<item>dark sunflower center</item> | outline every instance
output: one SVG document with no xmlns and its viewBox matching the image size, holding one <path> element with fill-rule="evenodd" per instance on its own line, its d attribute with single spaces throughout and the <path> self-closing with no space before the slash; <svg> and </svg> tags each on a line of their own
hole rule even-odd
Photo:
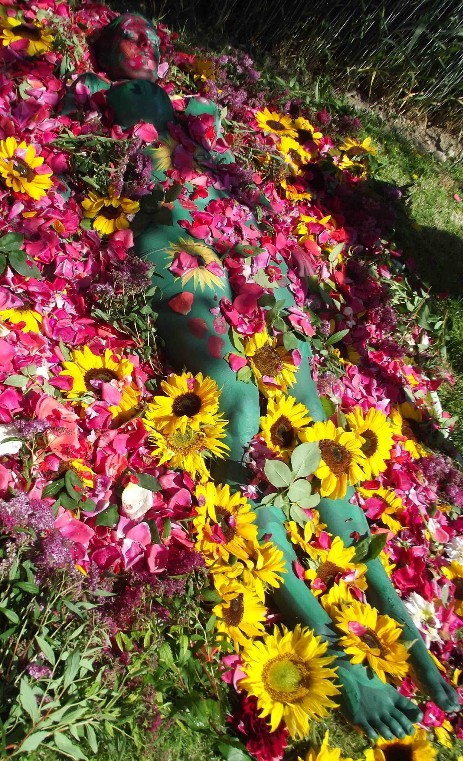
<svg viewBox="0 0 463 761">
<path fill-rule="evenodd" d="M 383 753 L 386 761 L 413 761 L 413 749 L 411 745 L 406 746 L 399 742 L 397 742 L 382 748 Z"/>
<path fill-rule="evenodd" d="M 98 212 L 98 216 L 102 216 L 106 219 L 111 220 L 117 219 L 121 215 L 121 211 L 120 207 L 109 206 L 105 206 Z"/>
<path fill-rule="evenodd" d="M 463 578 L 457 578 L 453 579 L 453 581 L 454 586 L 455 584 L 454 598 L 459 601 L 463 600 Z"/>
<path fill-rule="evenodd" d="M 230 602 L 229 607 L 223 609 L 223 616 L 225 621 L 228 626 L 238 626 L 241 622 L 243 618 L 244 612 L 243 594 L 240 593 Z"/>
<path fill-rule="evenodd" d="M 282 131 L 286 130 L 286 128 L 284 124 L 280 122 L 275 120 L 269 119 L 266 123 L 268 127 L 272 130 L 277 131 Z"/>
<path fill-rule="evenodd" d="M 94 369 L 91 369 L 86 372 L 84 376 L 84 381 L 88 390 L 95 392 L 97 392 L 102 383 L 108 383 L 118 378 L 117 374 L 112 370 L 105 368 L 98 368 Z"/>
<path fill-rule="evenodd" d="M 273 444 L 282 448 L 290 448 L 295 440 L 295 432 L 288 418 L 284 416 L 280 416 L 272 426 L 271 425 L 270 434 L 271 440 Z"/>
<path fill-rule="evenodd" d="M 378 648 L 382 653 L 382 646 L 381 642 L 374 631 L 371 629 L 369 627 L 361 637 L 361 640 L 370 648 Z"/>
<path fill-rule="evenodd" d="M 15 157 L 14 162 L 14 168 L 18 173 L 19 175 L 27 180 L 27 182 L 31 182 L 35 178 L 36 174 L 32 168 L 21 158 Z"/>
<path fill-rule="evenodd" d="M 253 357 L 254 364 L 262 375 L 274 377 L 280 373 L 282 369 L 282 363 L 278 352 L 269 344 L 265 344 L 264 346 L 257 350 Z"/>
<path fill-rule="evenodd" d="M 200 411 L 202 405 L 201 398 L 193 392 L 187 392 L 180 395 L 173 401 L 172 409 L 175 416 L 181 417 L 183 416 L 192 417 Z"/>
<path fill-rule="evenodd" d="M 346 474 L 352 461 L 352 457 L 349 451 L 343 446 L 329 439 L 322 439 L 319 443 L 322 458 L 336 477 Z"/>
<path fill-rule="evenodd" d="M 310 130 L 304 129 L 299 129 L 297 132 L 297 139 L 300 144 L 303 145 L 307 142 L 313 138 L 313 134 Z"/>
<path fill-rule="evenodd" d="M 329 590 L 335 582 L 337 576 L 343 572 L 343 569 L 330 561 L 325 561 L 319 568 L 317 572 L 317 576 L 327 587 Z"/>
<path fill-rule="evenodd" d="M 217 519 L 217 523 L 227 543 L 232 540 L 236 533 L 236 520 L 235 516 L 222 507 L 218 507 L 216 506 L 215 510 Z"/>
<path fill-rule="evenodd" d="M 298 152 L 294 149 L 291 149 L 288 151 L 288 155 L 294 163 L 301 163 L 301 157 Z"/>
<path fill-rule="evenodd" d="M 37 42 L 41 40 L 41 31 L 38 27 L 31 25 L 23 24 L 19 24 L 12 30 L 15 35 L 33 41 L 37 41 Z"/>
<path fill-rule="evenodd" d="M 378 438 L 376 434 L 372 431 L 368 429 L 360 434 L 365 440 L 364 444 L 362 444 L 361 448 L 364 454 L 368 457 L 372 457 L 376 452 L 378 448 Z"/>
</svg>

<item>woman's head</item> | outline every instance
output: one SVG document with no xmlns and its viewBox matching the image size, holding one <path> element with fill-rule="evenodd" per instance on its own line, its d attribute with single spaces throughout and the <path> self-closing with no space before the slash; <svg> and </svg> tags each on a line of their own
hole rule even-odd
<svg viewBox="0 0 463 761">
<path fill-rule="evenodd" d="M 124 14 L 115 19 L 103 29 L 94 43 L 94 50 L 98 67 L 114 79 L 143 79 L 153 81 L 157 80 L 157 71 L 160 59 L 159 46 L 159 39 L 152 25 L 142 16 L 135 14 Z"/>
</svg>

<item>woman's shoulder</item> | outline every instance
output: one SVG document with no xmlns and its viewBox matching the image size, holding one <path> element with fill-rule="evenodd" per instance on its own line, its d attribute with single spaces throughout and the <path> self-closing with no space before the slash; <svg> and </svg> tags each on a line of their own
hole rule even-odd
<svg viewBox="0 0 463 761">
<path fill-rule="evenodd" d="M 144 121 L 154 124 L 159 131 L 166 131 L 168 122 L 174 121 L 174 110 L 169 97 L 162 87 L 153 82 L 146 80 L 129 80 L 114 85 L 108 90 L 107 99 L 114 111 L 116 122 L 125 128 L 131 127 L 139 121 Z"/>
</svg>

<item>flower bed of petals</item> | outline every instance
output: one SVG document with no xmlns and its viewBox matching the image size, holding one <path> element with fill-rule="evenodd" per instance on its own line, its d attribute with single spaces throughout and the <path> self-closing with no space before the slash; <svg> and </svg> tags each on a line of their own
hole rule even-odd
<svg viewBox="0 0 463 761">
<path fill-rule="evenodd" d="M 449 455 L 445 418 L 436 393 L 444 379 L 432 329 L 416 319 L 416 293 L 392 241 L 394 188 L 377 189 L 368 181 L 379 158 L 369 139 L 357 139 L 358 124 L 334 121 L 326 111 L 314 113 L 284 92 L 263 90 L 250 57 L 232 52 L 216 57 L 184 52 L 161 24 L 161 84 L 172 98 L 178 119 L 168 143 L 160 143 L 154 126 L 141 122 L 127 130 L 113 124 L 104 95 L 75 87 L 76 111 L 61 109 L 75 76 L 95 68 L 85 36 L 116 16 L 103 5 L 46 0 L 18 3 L 2 0 L 0 10 L 2 70 L 0 76 L 0 617 L 3 697 L 16 707 L 4 714 L 4 751 L 18 754 L 49 745 L 76 759 L 95 752 L 112 722 L 123 724 L 108 694 L 119 690 L 138 721 L 140 731 L 156 733 L 161 720 L 176 717 L 192 728 L 208 728 L 214 715 L 229 725 L 221 747 L 266 761 L 282 758 L 287 744 L 336 707 L 337 681 L 324 645 L 307 629 L 288 630 L 277 616 L 267 592 L 282 583 L 282 554 L 271 542 L 258 543 L 253 501 L 260 491 L 286 511 L 288 534 L 298 554 L 297 571 L 335 622 L 347 653 L 421 703 L 425 725 L 445 745 L 453 732 L 463 739 L 461 718 L 446 715 L 422 695 L 410 677 L 406 647 L 396 642 L 396 624 L 365 603 L 365 561 L 379 555 L 444 675 L 459 687 L 463 617 L 463 475 Z M 242 495 L 210 480 L 208 457 L 225 458 L 225 422 L 218 413 L 220 390 L 207 376 L 166 375 L 150 299 L 157 285 L 150 266 L 133 254 L 133 237 L 147 213 L 167 220 L 171 203 L 188 183 L 198 198 L 212 182 L 230 192 L 182 224 L 192 242 L 172 249 L 172 272 L 206 286 L 218 282 L 225 267 L 237 298 L 216 302 L 216 334 L 230 333 L 235 349 L 227 360 L 241 382 L 257 384 L 263 400 L 261 428 L 250 444 L 248 459 L 252 478 Z M 347 548 L 320 523 L 316 509 L 319 496 L 343 497 L 349 485 L 358 485 L 358 500 L 370 523 L 373 538 Z M 329 422 L 313 424 L 309 411 L 290 395 L 300 358 L 296 341 L 311 339 L 313 372 Z M 301 662 L 312 665 L 312 691 L 298 697 L 298 712 L 277 696 L 288 686 L 276 666 L 298 669 Z M 186 116 L 185 107 L 192 93 L 216 102 L 225 128 L 219 135 L 212 115 Z M 75 659 L 69 640 L 58 657 L 54 649 L 73 628 L 91 644 L 92 667 Z M 197 148 L 218 155 L 232 149 L 237 161 L 208 168 L 193 160 Z M 286 281 L 297 304 L 284 316 L 272 291 Z M 99 717 L 92 716 L 91 674 L 99 672 Z M 366 630 L 381 637 L 382 660 L 366 642 Z M 161 187 L 150 181 L 152 161 L 167 173 Z M 177 404 L 189 395 L 201 400 L 201 414 Z M 34 610 L 34 600 L 55 602 L 45 618 Z M 426 734 L 420 729 L 413 742 L 426 759 Z M 83 695 L 88 714 L 66 714 Z M 332 462 L 335 452 L 349 452 L 349 467 Z M 187 316 L 190 305 L 184 300 L 174 308 Z M 383 759 L 376 748 L 368 758 Z"/>
</svg>

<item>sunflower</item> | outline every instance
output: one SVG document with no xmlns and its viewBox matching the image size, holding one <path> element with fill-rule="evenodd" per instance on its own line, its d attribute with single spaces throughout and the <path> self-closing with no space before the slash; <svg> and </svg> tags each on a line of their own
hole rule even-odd
<svg viewBox="0 0 463 761">
<path fill-rule="evenodd" d="M 10 308 L 12 309 L 0 310 L 0 321 L 7 321 L 15 325 L 20 325 L 23 332 L 30 332 L 39 333 L 42 320 L 42 315 L 32 309 L 22 308 Z"/>
<path fill-rule="evenodd" d="M 318 752 L 312 749 L 308 751 L 305 761 L 352 761 L 351 758 L 344 757 L 341 755 L 342 751 L 338 748 L 331 749 L 329 745 L 329 730 L 327 730 L 324 737 L 323 742 Z"/>
<path fill-rule="evenodd" d="M 426 730 L 418 728 L 414 735 L 406 737 L 403 739 L 396 739 L 389 741 L 380 738 L 377 743 L 376 748 L 365 750 L 365 761 L 407 761 L 434 761 L 437 755 L 436 751 L 428 740 Z"/>
<path fill-rule="evenodd" d="M 93 488 L 94 486 L 96 475 L 86 463 L 81 459 L 75 459 L 68 462 L 72 471 L 74 471 L 79 478 L 84 486 L 88 488 Z"/>
<path fill-rule="evenodd" d="M 264 110 L 256 113 L 255 116 L 259 128 L 266 132 L 269 132 L 280 136 L 284 135 L 292 137 L 296 137 L 297 131 L 292 127 L 291 118 L 287 115 L 274 111 L 270 112 L 266 107 Z"/>
<path fill-rule="evenodd" d="M 217 417 L 214 423 L 202 425 L 199 430 L 194 430 L 187 424 L 184 432 L 177 430 L 165 435 L 154 430 L 151 433 L 151 439 L 155 445 L 155 449 L 150 453 L 154 457 L 159 458 L 159 466 L 168 463 L 171 468 L 185 469 L 195 480 L 199 476 L 201 481 L 207 480 L 210 476 L 203 458 L 213 456 L 221 458 L 225 457 L 224 452 L 230 448 L 220 440 L 226 437 L 225 429 L 227 425 L 227 421 Z"/>
<path fill-rule="evenodd" d="M 257 381 L 258 387 L 265 397 L 271 397 L 280 392 L 286 393 L 289 386 L 294 385 L 297 368 L 293 360 L 292 354 L 286 350 L 284 346 L 278 345 L 277 337 L 270 337 L 266 329 L 247 339 L 245 343 L 245 353 Z"/>
<path fill-rule="evenodd" d="M 235 581 L 230 581 L 226 584 L 220 585 L 217 590 L 223 600 L 212 609 L 217 618 L 216 627 L 220 639 L 225 636 L 232 640 L 235 648 L 246 645 L 250 638 L 261 636 L 264 632 L 264 624 L 267 610 L 254 591 L 248 587 Z"/>
<path fill-rule="evenodd" d="M 243 568 L 243 583 L 254 588 L 257 595 L 261 601 L 264 601 L 266 588 L 269 586 L 277 588 L 281 585 L 283 580 L 281 574 L 286 573 L 287 570 L 283 552 L 277 546 L 271 542 L 261 544 L 255 543 L 248 543 L 249 549 L 249 559 L 252 563 L 252 567 Z"/>
<path fill-rule="evenodd" d="M 450 565 L 441 569 L 444 574 L 454 585 L 454 592 L 453 597 L 455 613 L 459 616 L 463 618 L 463 565 L 455 561 L 453 561 Z"/>
<path fill-rule="evenodd" d="M 216 382 L 212 379 L 199 373 L 194 376 L 189 372 L 185 372 L 180 375 L 170 374 L 167 380 L 161 381 L 161 387 L 166 395 L 155 396 L 153 400 L 145 410 L 144 421 L 149 430 L 160 431 L 165 435 L 177 433 L 185 434 L 188 428 L 199 431 L 202 425 L 216 425 L 220 393 Z"/>
<path fill-rule="evenodd" d="M 311 159 L 311 155 L 303 149 L 299 143 L 291 137 L 283 136 L 280 141 L 277 147 L 278 152 L 282 155 L 286 163 L 294 174 L 297 174 L 300 170 L 303 164 L 308 163 Z"/>
<path fill-rule="evenodd" d="M 346 138 L 343 144 L 339 146 L 339 150 L 352 156 L 366 154 L 377 155 L 377 149 L 371 145 L 371 137 L 367 137 L 361 142 L 351 138 Z"/>
<path fill-rule="evenodd" d="M 64 369 L 60 372 L 61 376 L 70 376 L 73 382 L 71 389 L 63 391 L 68 397 L 85 407 L 104 396 L 104 384 L 111 384 L 120 392 L 121 397 L 117 404 L 110 405 L 109 409 L 113 417 L 118 419 L 130 417 L 137 406 L 139 401 L 139 392 L 130 386 L 133 364 L 128 360 L 116 354 L 110 349 L 106 349 L 103 355 L 94 354 L 88 346 L 71 351 L 71 361 L 63 361 Z"/>
<path fill-rule="evenodd" d="M 133 215 L 138 211 L 140 206 L 139 201 L 115 195 L 110 188 L 107 196 L 102 196 L 94 191 L 90 191 L 88 195 L 82 202 L 85 217 L 93 220 L 93 228 L 103 235 L 108 235 L 118 230 L 125 229 L 129 227 L 128 215 Z"/>
<path fill-rule="evenodd" d="M 409 654 L 404 645 L 398 641 L 403 628 L 393 619 L 387 615 L 380 615 L 377 610 L 368 604 L 354 600 L 348 605 L 343 606 L 336 616 L 335 625 L 345 634 L 339 638 L 341 646 L 354 664 L 367 663 L 383 682 L 386 682 L 386 675 L 402 680 L 407 675 L 409 666 L 408 662 Z"/>
<path fill-rule="evenodd" d="M 297 130 L 297 134 L 296 139 L 300 145 L 304 145 L 308 142 L 313 141 L 318 145 L 323 137 L 322 133 L 315 128 L 305 117 L 298 117 L 292 121 L 292 127 Z"/>
<path fill-rule="evenodd" d="M 173 259 L 170 269 L 181 276 L 181 283 L 183 287 L 192 279 L 194 290 L 199 287 L 202 291 L 206 288 L 224 290 L 224 271 L 219 258 L 211 248 L 202 242 L 180 237 L 177 243 L 171 243 L 167 249 L 167 255 Z"/>
<path fill-rule="evenodd" d="M 365 590 L 367 586 L 365 576 L 367 569 L 366 564 L 354 563 L 355 547 L 345 547 L 340 537 L 334 537 L 328 550 L 320 548 L 312 550 L 308 568 L 304 576 L 310 583 L 312 593 L 317 596 L 329 591 L 333 585 L 342 579 L 347 584 L 361 590 Z"/>
<path fill-rule="evenodd" d="M 418 459 L 427 455 L 426 449 L 420 444 L 415 435 L 408 420 L 413 420 L 416 422 L 421 422 L 421 414 L 411 405 L 392 406 L 391 412 L 392 432 L 401 443 L 404 449 L 409 452 L 413 459 Z"/>
<path fill-rule="evenodd" d="M 302 552 L 311 556 L 312 552 L 312 545 L 314 537 L 318 537 L 322 531 L 326 528 L 326 525 L 320 522 L 319 514 L 317 510 L 312 509 L 309 511 L 305 511 L 307 516 L 307 520 L 304 524 L 303 528 L 294 521 L 288 521 L 284 524 L 288 537 L 293 544 L 301 548 Z"/>
<path fill-rule="evenodd" d="M 366 459 L 362 465 L 367 479 L 373 479 L 386 470 L 393 442 L 393 430 L 384 412 L 371 407 L 365 417 L 361 407 L 355 407 L 353 411 L 345 416 L 352 432 L 365 440 L 361 447 Z"/>
<path fill-rule="evenodd" d="M 292 632 L 283 625 L 281 631 L 275 625 L 273 634 L 266 634 L 261 641 L 252 642 L 244 649 L 242 669 L 247 675 L 239 683 L 240 687 L 256 697 L 261 718 L 270 716 L 270 731 L 275 731 L 283 720 L 292 738 L 305 737 L 308 732 L 310 719 L 326 717 L 329 709 L 337 707 L 331 698 L 339 693 L 339 688 L 333 683 L 337 670 L 329 667 L 335 657 L 325 655 L 328 646 L 328 642 L 323 642 L 309 629 L 298 624 Z"/>
<path fill-rule="evenodd" d="M 312 194 L 308 191 L 308 186 L 304 179 L 300 177 L 292 177 L 290 178 L 282 179 L 279 184 L 284 192 L 285 198 L 292 201 L 307 200 L 312 200 Z"/>
<path fill-rule="evenodd" d="M 155 147 L 151 147 L 146 148 L 146 152 L 150 158 L 152 163 L 153 172 L 161 173 L 173 168 L 172 156 L 174 151 L 178 144 L 171 136 L 163 136 L 163 140 Z"/>
<path fill-rule="evenodd" d="M 363 498 L 367 500 L 366 507 L 370 517 L 374 520 L 378 519 L 392 531 L 396 533 L 401 530 L 402 526 L 400 522 L 391 517 L 394 514 L 403 512 L 404 506 L 400 497 L 392 490 L 380 486 L 374 489 L 370 489 L 359 487 L 358 491 Z"/>
<path fill-rule="evenodd" d="M 51 177 L 53 171 L 44 165 L 44 157 L 36 155 L 36 149 L 31 145 L 27 145 L 25 141 L 18 143 L 14 137 L 8 137 L 0 142 L 0 175 L 3 179 L 7 187 L 11 188 L 14 192 L 27 194 L 31 199 L 38 200 L 47 194 L 53 183 Z"/>
<path fill-rule="evenodd" d="M 320 495 L 333 499 L 345 497 L 348 484 L 353 484 L 365 479 L 363 468 L 365 456 L 361 449 L 362 441 L 354 433 L 346 432 L 341 428 L 336 428 L 332 421 L 317 422 L 312 426 L 301 431 L 300 436 L 301 441 L 318 441 L 321 452 L 321 462 L 314 474 L 321 480 Z"/>
<path fill-rule="evenodd" d="M 53 45 L 53 35 L 37 21 L 30 23 L 26 23 L 16 18 L 10 17 L 6 17 L 0 20 L 0 39 L 3 46 L 10 46 L 11 44 L 20 40 L 27 40 L 28 42 L 25 52 L 30 56 L 40 55 L 51 50 Z"/>
<path fill-rule="evenodd" d="M 329 590 L 321 597 L 320 601 L 323 607 L 333 621 L 341 610 L 343 605 L 350 604 L 356 598 L 355 591 L 352 586 L 348 585 L 341 577 L 338 582 L 333 584 Z"/>
<path fill-rule="evenodd" d="M 248 557 L 247 541 L 256 542 L 257 538 L 257 527 L 255 523 L 255 515 L 246 499 L 238 492 L 231 494 L 229 485 L 216 485 L 211 482 L 199 485 L 196 489 L 196 495 L 199 504 L 196 510 L 196 516 L 193 520 L 193 525 L 197 534 L 196 541 L 196 549 L 204 555 L 207 564 L 212 564 L 216 558 L 222 557 L 227 562 L 231 554 L 245 561 Z"/>
<path fill-rule="evenodd" d="M 281 395 L 268 399 L 267 414 L 259 419 L 262 435 L 267 446 L 271 450 L 287 462 L 296 445 L 299 432 L 312 421 L 307 409 L 302 403 L 298 403 L 294 397 Z"/>
</svg>

